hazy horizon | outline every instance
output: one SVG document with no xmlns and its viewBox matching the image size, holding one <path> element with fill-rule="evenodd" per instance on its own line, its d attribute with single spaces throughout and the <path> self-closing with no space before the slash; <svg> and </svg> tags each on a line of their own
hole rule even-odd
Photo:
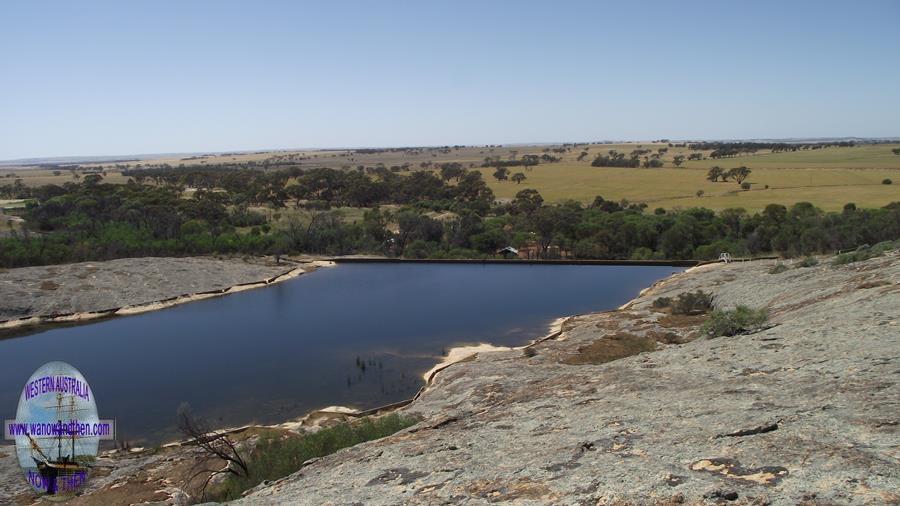
<svg viewBox="0 0 900 506">
<path fill-rule="evenodd" d="M 871 137 L 851 136 L 839 137 L 804 137 L 727 139 L 723 138 L 709 138 L 679 139 L 663 137 L 652 139 L 608 139 L 584 141 L 522 142 L 471 144 L 467 145 L 445 144 L 417 145 L 373 145 L 351 146 L 269 148 L 213 150 L 198 150 L 178 152 L 97 154 L 49 156 L 45 157 L 30 157 L 11 159 L 0 159 L 0 165 L 29 162 L 34 163 L 73 163 L 79 161 L 109 161 L 113 159 L 150 159 L 171 156 L 197 155 L 202 154 L 216 155 L 226 153 L 243 154 L 259 152 L 335 151 L 339 150 L 372 149 L 427 148 L 450 146 L 475 147 L 489 145 L 499 145 L 508 147 L 521 146 L 548 146 L 566 144 L 590 144 L 651 143 L 663 140 L 676 143 L 689 142 L 712 142 L 716 141 L 737 142 L 820 142 L 847 140 L 880 141 L 900 141 L 900 136 Z"/>
<path fill-rule="evenodd" d="M 837 2 L 761 2 L 747 5 L 715 2 L 604 4 L 576 1 L 548 4 L 512 2 L 394 3 L 337 2 L 325 5 L 275 1 L 252 5 L 235 2 L 53 3 L 39 1 L 0 4 L 6 29 L 0 32 L 0 62 L 7 78 L 0 80 L 0 160 L 277 150 L 364 147 L 523 144 L 601 140 L 839 138 L 886 138 L 900 135 L 900 45 L 900 3 L 875 0 L 852 8 Z"/>
</svg>

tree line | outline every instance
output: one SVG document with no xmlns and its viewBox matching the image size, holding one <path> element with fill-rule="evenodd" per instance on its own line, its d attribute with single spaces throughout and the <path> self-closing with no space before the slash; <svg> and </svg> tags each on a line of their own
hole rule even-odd
<svg viewBox="0 0 900 506">
<path fill-rule="evenodd" d="M 402 176 L 386 170 L 375 173 L 321 169 L 269 171 L 239 169 L 227 171 L 152 171 L 123 185 L 106 184 L 99 173 L 87 176 L 80 182 L 20 189 L 16 197 L 33 199 L 23 213 L 27 227 L 21 231 L 10 229 L 0 241 L 0 267 L 12 267 L 139 256 L 218 254 L 339 254 L 370 253 L 409 258 L 486 258 L 505 246 L 533 249 L 539 257 L 547 258 L 566 251 L 571 257 L 590 259 L 708 259 L 727 251 L 735 256 L 767 254 L 800 255 L 838 250 L 900 238 L 900 202 L 876 209 L 858 209 L 850 203 L 840 212 L 825 212 L 806 202 L 787 207 L 773 203 L 757 214 L 731 208 L 717 213 L 703 208 L 676 211 L 659 208 L 650 212 L 645 205 L 597 198 L 588 205 L 573 201 L 549 205 L 535 189 L 523 189 L 510 202 L 498 203 L 479 171 L 417 172 Z M 272 221 L 252 208 L 263 205 L 276 215 L 294 207 L 305 208 L 307 216 Z M 342 207 L 364 208 L 361 219 L 347 221 Z M 188 199 L 182 191 L 187 185 L 196 189 Z"/>
<path fill-rule="evenodd" d="M 760 150 L 769 150 L 773 152 L 791 152 L 812 149 L 822 149 L 828 147 L 853 147 L 858 144 L 854 141 L 834 141 L 828 142 L 789 143 L 779 142 L 700 142 L 688 144 L 689 149 L 696 151 L 711 151 L 709 157 L 714 159 L 738 156 L 744 154 L 753 154 Z"/>
</svg>

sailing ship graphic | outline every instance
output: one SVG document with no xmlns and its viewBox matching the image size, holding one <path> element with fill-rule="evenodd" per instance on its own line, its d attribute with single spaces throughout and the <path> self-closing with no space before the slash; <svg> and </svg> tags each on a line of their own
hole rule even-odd
<svg viewBox="0 0 900 506">
<path fill-rule="evenodd" d="M 88 449 L 81 443 L 83 438 L 73 422 L 81 418 L 80 414 L 87 412 L 89 414 L 95 410 L 88 408 L 76 408 L 75 396 L 69 396 L 65 403 L 63 394 L 58 392 L 55 404 L 44 405 L 43 408 L 56 410 L 57 429 L 54 434 L 35 436 L 28 434 L 31 450 L 31 457 L 38 471 L 39 480 L 30 480 L 40 489 L 44 490 L 48 496 L 74 492 L 86 482 L 93 458 Z"/>
</svg>

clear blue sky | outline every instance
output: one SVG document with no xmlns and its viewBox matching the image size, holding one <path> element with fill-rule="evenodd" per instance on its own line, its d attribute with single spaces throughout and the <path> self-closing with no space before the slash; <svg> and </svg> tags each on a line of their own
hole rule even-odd
<svg viewBox="0 0 900 506">
<path fill-rule="evenodd" d="M 178 1 L 52 2 L 23 0 L 0 2 L 0 159 L 73 155 L 99 155 L 307 147 L 426 145 L 672 138 L 748 138 L 900 135 L 900 1 L 823 2 L 588 2 L 439 1 L 420 2 Z"/>
</svg>

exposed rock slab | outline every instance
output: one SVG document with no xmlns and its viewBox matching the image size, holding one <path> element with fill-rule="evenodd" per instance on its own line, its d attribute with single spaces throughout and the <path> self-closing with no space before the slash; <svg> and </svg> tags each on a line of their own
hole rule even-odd
<svg viewBox="0 0 900 506">
<path fill-rule="evenodd" d="M 149 304 L 175 297 L 223 289 L 240 284 L 258 282 L 287 272 L 297 266 L 290 264 L 263 263 L 260 259 L 249 262 L 238 259 L 219 259 L 207 257 L 170 258 L 166 257 L 122 258 L 100 262 L 90 262 L 0 270 L 0 322 L 57 315 L 100 312 L 123 307 Z"/>
<path fill-rule="evenodd" d="M 900 257 L 896 254 L 838 268 L 827 264 L 768 275 L 772 261 L 705 266 L 674 276 L 618 311 L 573 317 L 563 324 L 560 336 L 524 350 L 484 353 L 439 372 L 430 388 L 404 411 L 425 417 L 422 423 L 386 439 L 359 445 L 319 460 L 283 480 L 258 489 L 240 502 L 248 504 L 421 504 L 514 502 L 525 504 L 769 503 L 778 504 L 879 504 L 900 502 L 900 452 L 897 428 L 900 415 Z M 769 308 L 773 327 L 748 335 L 693 340 L 699 318 L 670 316 L 652 310 L 652 300 L 700 288 L 714 293 L 717 307 L 744 305 Z M 608 339 L 621 348 L 647 347 L 649 336 L 658 350 L 610 361 L 596 341 Z"/>
</svg>

